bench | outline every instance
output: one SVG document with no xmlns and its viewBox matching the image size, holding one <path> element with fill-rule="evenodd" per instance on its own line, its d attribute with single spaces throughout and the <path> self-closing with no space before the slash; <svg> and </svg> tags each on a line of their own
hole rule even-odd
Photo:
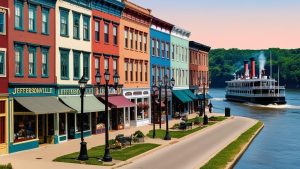
<svg viewBox="0 0 300 169">
<path fill-rule="evenodd" d="M 184 130 L 188 129 L 192 129 L 192 122 L 181 122 L 179 125 L 179 129 Z"/>
<path fill-rule="evenodd" d="M 191 129 L 192 129 L 192 122 L 186 122 L 186 128 Z"/>
<path fill-rule="evenodd" d="M 132 136 L 126 137 L 122 134 L 120 134 L 116 136 L 115 139 L 117 141 L 121 143 L 123 147 L 124 146 L 131 145 L 132 141 Z"/>
</svg>

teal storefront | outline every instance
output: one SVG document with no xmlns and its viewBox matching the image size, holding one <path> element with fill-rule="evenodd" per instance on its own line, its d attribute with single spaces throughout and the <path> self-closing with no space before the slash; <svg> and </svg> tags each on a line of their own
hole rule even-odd
<svg viewBox="0 0 300 169">
<path fill-rule="evenodd" d="M 23 86 L 19 85 L 17 86 L 13 86 L 9 88 L 9 109 L 10 119 L 9 144 L 9 153 L 12 153 L 20 151 L 27 150 L 39 147 L 40 144 L 54 144 L 58 143 L 59 131 L 59 118 L 60 114 L 64 114 L 75 111 L 60 102 L 57 97 L 56 90 L 55 86 L 41 85 L 36 86 L 34 85 L 25 85 Z"/>
</svg>

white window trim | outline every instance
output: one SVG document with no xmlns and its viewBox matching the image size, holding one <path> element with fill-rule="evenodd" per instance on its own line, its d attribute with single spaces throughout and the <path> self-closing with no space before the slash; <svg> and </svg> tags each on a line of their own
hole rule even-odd
<svg viewBox="0 0 300 169">
<path fill-rule="evenodd" d="M 6 58 L 7 60 L 6 55 L 6 48 L 0 48 L 0 52 L 4 52 L 4 74 L 0 74 L 0 77 L 7 77 L 6 66 Z"/>
<path fill-rule="evenodd" d="M 1 7 L 0 8 L 0 12 L 4 14 L 4 28 L 3 33 L 1 32 L 0 31 L 0 35 L 6 35 L 6 12 L 7 14 L 6 10 Z M 0 50 L 1 50 L 1 49 L 0 48 Z"/>
</svg>

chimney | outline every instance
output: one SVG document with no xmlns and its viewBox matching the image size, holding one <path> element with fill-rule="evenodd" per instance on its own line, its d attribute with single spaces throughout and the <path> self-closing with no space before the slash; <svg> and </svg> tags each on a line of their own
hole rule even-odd
<svg viewBox="0 0 300 169">
<path fill-rule="evenodd" d="M 255 73 L 255 61 L 253 57 L 251 58 L 250 59 L 251 63 L 251 67 L 250 78 L 252 79 L 256 76 Z"/>
<path fill-rule="evenodd" d="M 249 76 L 249 72 L 248 61 L 244 61 L 244 77 L 245 79 Z"/>
</svg>

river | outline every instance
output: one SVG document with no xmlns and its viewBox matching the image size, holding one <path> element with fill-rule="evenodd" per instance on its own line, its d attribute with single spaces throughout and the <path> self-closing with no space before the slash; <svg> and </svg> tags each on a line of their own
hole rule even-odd
<svg viewBox="0 0 300 169">
<path fill-rule="evenodd" d="M 258 136 L 255 139 L 242 157 L 234 168 L 237 169 L 300 169 L 300 90 L 286 90 L 286 98 L 287 104 L 279 106 L 262 106 L 250 104 L 229 102 L 225 100 L 225 89 L 210 89 L 209 94 L 214 97 L 212 101 L 215 112 L 224 112 L 225 107 L 231 107 L 231 114 L 241 116 L 253 118 L 263 121 L 265 126 Z"/>
</svg>

